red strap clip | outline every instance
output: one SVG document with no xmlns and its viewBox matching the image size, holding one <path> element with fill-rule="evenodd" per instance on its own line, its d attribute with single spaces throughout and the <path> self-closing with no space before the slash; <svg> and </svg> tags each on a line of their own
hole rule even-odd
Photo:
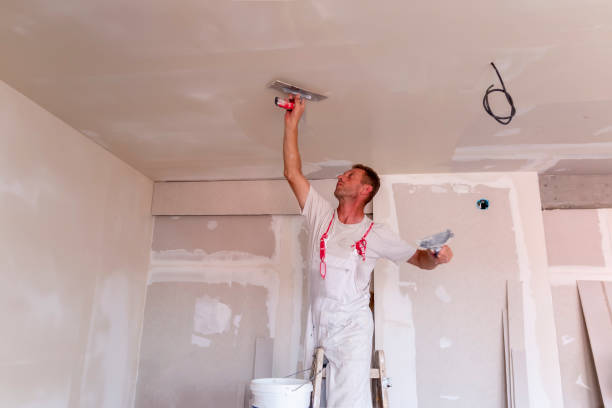
<svg viewBox="0 0 612 408">
<path fill-rule="evenodd" d="M 363 261 L 367 260 L 366 259 L 366 254 L 367 242 L 366 238 L 373 226 L 375 224 L 372 222 L 369 227 L 368 229 L 361 239 L 355 243 L 352 247 L 355 248 L 359 256 L 361 256 Z"/>
<path fill-rule="evenodd" d="M 326 241 L 328 238 L 328 233 L 330 229 L 333 222 L 335 216 L 335 212 L 334 212 L 331 219 L 326 231 L 320 238 L 320 273 L 322 278 L 325 279 L 326 273 L 326 260 L 325 262 L 326 254 Z"/>
</svg>

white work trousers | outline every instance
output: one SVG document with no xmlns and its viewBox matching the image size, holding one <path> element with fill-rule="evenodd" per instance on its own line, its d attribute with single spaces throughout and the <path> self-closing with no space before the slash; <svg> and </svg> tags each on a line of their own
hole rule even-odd
<svg viewBox="0 0 612 408">
<path fill-rule="evenodd" d="M 313 319 L 315 340 L 318 346 L 323 347 L 328 363 L 326 371 L 326 386 L 327 408 L 372 408 L 370 371 L 371 361 L 373 326 L 373 320 L 371 310 L 367 306 L 355 311 L 340 311 L 333 307 L 327 307 L 323 304 L 319 304 L 318 318 Z M 325 300 L 317 303 L 326 303 Z"/>
</svg>

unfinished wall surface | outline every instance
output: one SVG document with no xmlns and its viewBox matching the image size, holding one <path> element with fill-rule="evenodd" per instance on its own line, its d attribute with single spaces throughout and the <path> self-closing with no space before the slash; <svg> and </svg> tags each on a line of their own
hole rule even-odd
<svg viewBox="0 0 612 408">
<path fill-rule="evenodd" d="M 385 350 L 389 374 L 393 379 L 393 386 L 389 391 L 391 406 L 410 407 L 504 407 L 506 398 L 503 334 L 501 314 L 506 302 L 506 280 L 523 281 L 523 316 L 510 316 L 523 320 L 527 378 L 530 407 L 555 408 L 563 406 L 551 295 L 546 266 L 546 257 L 537 178 L 535 173 L 492 173 L 492 174 L 384 176 L 381 191 L 374 201 L 374 217 L 376 221 L 389 223 L 407 241 L 414 242 L 425 236 L 450 228 L 457 234 L 451 244 L 455 253 L 454 261 L 433 271 L 422 271 L 408 264 L 397 266 L 388 262 L 378 263 L 375 273 L 375 322 L 376 348 Z M 490 208 L 481 211 L 475 203 L 482 198 L 489 200 Z"/>
<path fill-rule="evenodd" d="M 0 286 L 0 319 L 4 331 L 0 339 L 0 406 L 17 408 L 48 407 L 84 407 L 127 408 L 133 406 L 139 337 L 141 328 L 152 221 L 150 214 L 152 187 L 151 181 L 0 81 L 0 266 L 3 282 Z"/>
<path fill-rule="evenodd" d="M 546 235 L 546 240 L 557 330 L 557 338 L 563 385 L 563 394 L 566 408 L 581 408 L 602 407 L 603 404 L 579 296 L 576 281 L 581 280 L 612 281 L 612 251 L 610 230 L 612 230 L 612 209 L 565 209 L 544 211 L 543 216 Z"/>
<path fill-rule="evenodd" d="M 307 286 L 303 269 L 307 240 L 300 216 L 157 216 L 154 229 L 136 403 L 138 408 L 211 406 L 229 408 L 248 407 L 248 385 L 253 376 L 285 376 L 304 368 L 303 339 L 306 320 Z"/>
</svg>

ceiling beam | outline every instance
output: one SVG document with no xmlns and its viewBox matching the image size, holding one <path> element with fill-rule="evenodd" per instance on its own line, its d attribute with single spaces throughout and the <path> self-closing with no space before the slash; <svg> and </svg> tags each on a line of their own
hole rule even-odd
<svg viewBox="0 0 612 408">
<path fill-rule="evenodd" d="M 557 209 L 583 209 L 612 208 L 612 175 L 540 175 L 539 178 L 542 209 L 546 210 Z"/>
</svg>

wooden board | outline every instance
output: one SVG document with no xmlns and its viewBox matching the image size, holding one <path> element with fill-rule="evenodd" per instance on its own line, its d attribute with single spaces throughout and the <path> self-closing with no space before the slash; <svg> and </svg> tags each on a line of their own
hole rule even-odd
<svg viewBox="0 0 612 408">
<path fill-rule="evenodd" d="M 605 408 L 612 408 L 612 305 L 610 297 L 612 293 L 612 283 L 608 282 L 590 281 L 578 281 L 578 288 L 592 353 L 603 402 Z"/>
<path fill-rule="evenodd" d="M 321 388 L 324 368 L 323 370 L 324 351 L 323 348 L 318 347 L 315 351 L 315 355 L 313 360 L 313 364 L 311 374 L 312 379 L 313 377 L 313 390 L 312 394 L 311 401 L 312 408 L 320 408 L 321 392 Z"/>
</svg>

